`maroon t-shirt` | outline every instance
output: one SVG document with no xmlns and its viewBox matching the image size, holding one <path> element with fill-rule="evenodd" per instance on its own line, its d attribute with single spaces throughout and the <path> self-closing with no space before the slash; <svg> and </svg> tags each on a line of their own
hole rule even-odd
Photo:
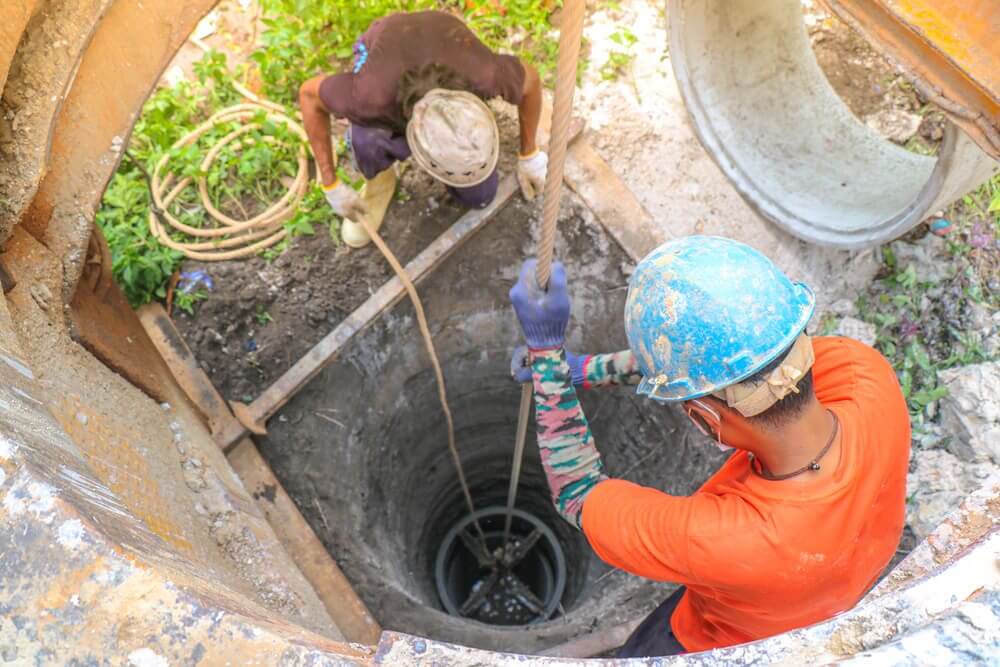
<svg viewBox="0 0 1000 667">
<path fill-rule="evenodd" d="M 479 40 L 460 19 L 445 12 L 426 11 L 422 12 L 393 14 L 375 21 L 361 37 L 355 47 L 354 71 L 326 77 L 320 85 L 320 99 L 330 113 L 358 125 L 399 131 L 406 124 L 397 96 L 400 79 L 405 72 L 433 64 L 446 65 L 470 84 L 470 91 L 485 100 L 500 97 L 512 104 L 520 104 L 526 70 L 515 56 L 495 54 Z"/>
</svg>

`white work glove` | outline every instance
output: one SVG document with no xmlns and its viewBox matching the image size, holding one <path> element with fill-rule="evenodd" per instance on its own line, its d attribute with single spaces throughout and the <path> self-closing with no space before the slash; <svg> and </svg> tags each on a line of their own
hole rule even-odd
<svg viewBox="0 0 1000 667">
<path fill-rule="evenodd" d="M 538 150 L 533 154 L 527 157 L 519 157 L 517 172 L 517 178 L 523 195 L 526 200 L 530 201 L 543 191 L 548 163 L 548 156 L 544 151 Z"/>
<path fill-rule="evenodd" d="M 339 216 L 357 222 L 367 213 L 366 207 L 357 192 L 338 178 L 331 186 L 323 186 L 325 197 L 332 209 Z"/>
</svg>

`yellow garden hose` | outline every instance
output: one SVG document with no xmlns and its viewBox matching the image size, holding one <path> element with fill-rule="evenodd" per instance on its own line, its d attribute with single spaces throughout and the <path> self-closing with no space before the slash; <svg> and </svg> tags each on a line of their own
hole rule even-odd
<svg viewBox="0 0 1000 667">
<path fill-rule="evenodd" d="M 218 210 L 209 196 L 206 176 L 178 178 L 169 168 L 171 153 L 164 154 L 154 168 L 151 178 L 151 191 L 155 206 L 151 208 L 149 216 L 150 229 L 159 242 L 193 259 L 208 261 L 236 259 L 252 255 L 277 243 L 288 234 L 282 225 L 295 214 L 308 186 L 308 155 L 303 142 L 298 151 L 296 175 L 290 188 L 263 212 L 246 220 L 236 220 Z M 204 134 L 219 125 L 234 122 L 246 123 L 219 140 L 208 152 L 200 165 L 201 174 L 206 174 L 222 150 L 245 134 L 261 127 L 258 122 L 246 122 L 262 113 L 272 122 L 285 125 L 306 142 L 307 136 L 299 123 L 283 112 L 278 105 L 257 100 L 224 108 L 174 143 L 172 151 L 195 143 Z M 185 224 L 170 213 L 170 204 L 192 183 L 197 185 L 200 200 L 209 218 L 217 223 L 216 227 L 200 228 Z M 168 234 L 171 229 L 202 240 L 176 241 Z M 275 141 L 274 137 L 263 137 L 263 141 Z M 159 209 L 164 224 L 154 210 Z M 243 95 L 253 95 L 243 88 Z"/>
<path fill-rule="evenodd" d="M 220 261 L 248 257 L 274 245 L 286 237 L 285 222 L 294 216 L 308 186 L 308 138 L 299 121 L 288 114 L 282 106 L 260 98 L 237 81 L 231 80 L 232 87 L 248 101 L 221 110 L 172 145 L 171 151 L 194 144 L 204 134 L 217 126 L 233 122 L 244 122 L 242 126 L 220 139 L 208 152 L 200 165 L 200 173 L 206 174 L 222 150 L 243 135 L 261 127 L 259 123 L 246 122 L 262 113 L 273 123 L 283 124 L 302 139 L 297 158 L 297 170 L 291 187 L 263 212 L 246 220 L 236 220 L 218 210 L 209 196 L 206 177 L 180 179 L 169 169 L 170 151 L 157 162 L 150 179 L 150 188 L 153 200 L 149 215 L 150 229 L 159 242 L 193 259 L 205 261 Z M 184 224 L 169 212 L 170 205 L 192 182 L 197 185 L 200 201 L 210 219 L 216 223 L 215 227 L 201 228 Z M 175 241 L 170 235 L 171 230 L 205 241 Z M 200 39 L 192 36 L 189 41 L 207 53 L 212 49 Z M 262 141 L 275 142 L 274 137 L 264 137 Z"/>
</svg>

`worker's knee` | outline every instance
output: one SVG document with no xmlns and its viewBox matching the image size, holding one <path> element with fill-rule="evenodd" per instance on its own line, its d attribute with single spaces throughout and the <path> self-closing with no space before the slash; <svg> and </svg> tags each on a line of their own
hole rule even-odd
<svg viewBox="0 0 1000 667">
<path fill-rule="evenodd" d="M 487 207 L 493 200 L 497 192 L 499 180 L 499 175 L 498 170 L 494 170 L 494 172 L 483 182 L 474 186 L 460 188 L 448 186 L 448 190 L 455 199 L 464 206 L 469 208 L 480 209 Z"/>
</svg>

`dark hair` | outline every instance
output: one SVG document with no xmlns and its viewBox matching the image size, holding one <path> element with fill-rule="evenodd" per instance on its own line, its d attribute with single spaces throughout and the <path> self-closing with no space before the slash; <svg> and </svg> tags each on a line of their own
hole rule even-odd
<svg viewBox="0 0 1000 667">
<path fill-rule="evenodd" d="M 799 392 L 791 392 L 762 413 L 748 418 L 752 422 L 773 428 L 784 425 L 798 416 L 804 408 L 814 397 L 812 368 L 799 381 L 796 386 Z M 788 354 L 789 348 L 755 374 L 742 382 L 756 386 L 766 381 L 767 376 L 778 367 Z"/>
<path fill-rule="evenodd" d="M 466 79 L 447 66 L 438 64 L 429 64 L 419 68 L 407 70 L 401 75 L 397 93 L 397 101 L 400 105 L 403 117 L 409 119 L 417 102 L 430 91 L 437 88 L 452 90 L 469 91 L 470 85 Z"/>
</svg>

